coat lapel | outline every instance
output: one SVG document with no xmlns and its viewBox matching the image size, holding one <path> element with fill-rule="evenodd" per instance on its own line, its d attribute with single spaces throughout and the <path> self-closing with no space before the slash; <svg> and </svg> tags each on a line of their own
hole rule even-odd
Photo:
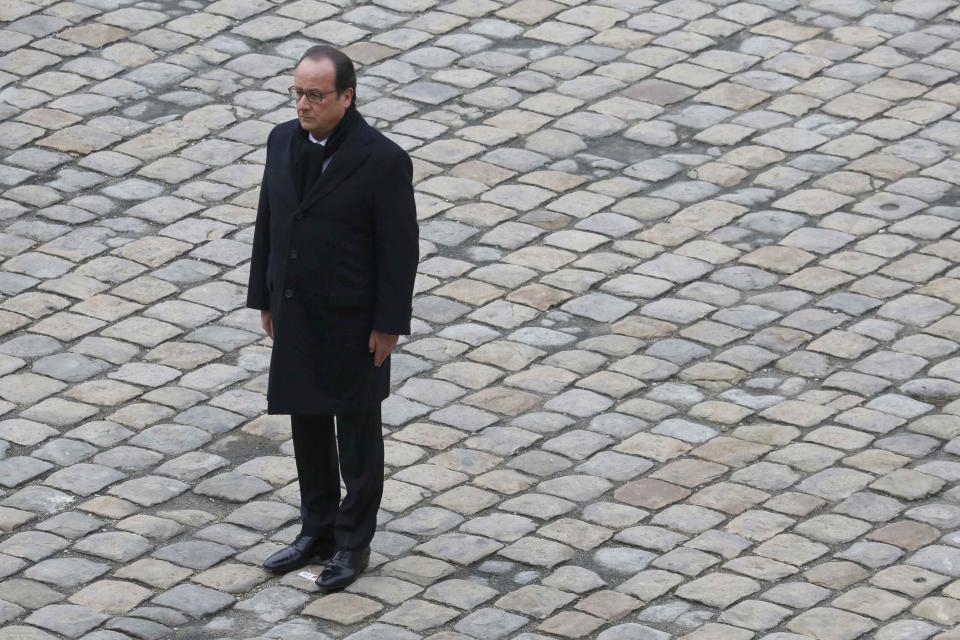
<svg viewBox="0 0 960 640">
<path fill-rule="evenodd" d="M 371 152 L 370 142 L 373 138 L 369 135 L 370 127 L 361 119 L 333 155 L 327 169 L 318 181 L 308 189 L 298 209 L 298 213 L 305 213 L 325 197 L 337 186 L 354 172 L 367 158 Z"/>
</svg>

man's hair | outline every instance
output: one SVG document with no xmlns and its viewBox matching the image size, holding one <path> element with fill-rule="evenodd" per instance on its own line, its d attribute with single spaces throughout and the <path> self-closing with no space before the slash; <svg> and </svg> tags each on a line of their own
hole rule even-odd
<svg viewBox="0 0 960 640">
<path fill-rule="evenodd" d="M 355 69 L 351 59 L 345 54 L 336 48 L 326 45 L 315 45 L 307 49 L 300 59 L 297 64 L 307 59 L 314 61 L 330 60 L 334 66 L 335 72 L 335 87 L 338 95 L 343 93 L 348 88 L 353 89 L 354 94 L 351 105 L 356 103 L 356 87 L 357 81 Z"/>
</svg>

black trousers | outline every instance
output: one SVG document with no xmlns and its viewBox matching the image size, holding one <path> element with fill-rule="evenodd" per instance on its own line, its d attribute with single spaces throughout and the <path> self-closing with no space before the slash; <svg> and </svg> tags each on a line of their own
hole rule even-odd
<svg viewBox="0 0 960 640">
<path fill-rule="evenodd" d="M 369 410 L 319 415 L 291 415 L 292 432 L 301 498 L 302 533 L 335 542 L 337 549 L 359 550 L 368 546 L 376 531 L 377 514 L 383 490 L 384 447 L 382 438 L 380 403 Z M 341 503 L 340 476 L 342 476 L 347 493 Z"/>
</svg>

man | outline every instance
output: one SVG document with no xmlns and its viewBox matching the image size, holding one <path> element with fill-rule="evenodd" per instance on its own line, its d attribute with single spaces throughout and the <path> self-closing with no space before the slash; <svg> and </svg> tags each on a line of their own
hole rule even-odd
<svg viewBox="0 0 960 640">
<path fill-rule="evenodd" d="M 412 184 L 412 165 L 407 153 L 365 122 L 356 109 L 356 73 L 348 56 L 329 46 L 311 46 L 296 66 L 291 94 L 296 103 L 297 119 L 276 126 L 268 136 L 266 164 L 259 200 L 250 270 L 247 306 L 261 310 L 262 327 L 273 342 L 267 397 L 269 414 L 290 414 L 301 497 L 301 533 L 290 546 L 269 557 L 263 566 L 279 573 L 302 567 L 315 558 L 327 562 L 316 584 L 326 593 L 349 586 L 367 566 L 383 487 L 383 447 L 379 403 L 389 395 L 390 355 L 400 335 L 410 332 L 413 287 L 418 257 L 418 232 Z M 340 475 L 347 491 L 340 502 Z"/>
</svg>

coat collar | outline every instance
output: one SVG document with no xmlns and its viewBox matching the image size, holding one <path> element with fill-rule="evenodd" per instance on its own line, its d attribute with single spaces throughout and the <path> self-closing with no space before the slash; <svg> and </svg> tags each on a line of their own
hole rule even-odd
<svg viewBox="0 0 960 640">
<path fill-rule="evenodd" d="M 352 126 L 332 157 L 329 166 L 323 173 L 320 179 L 307 190 L 297 210 L 301 214 L 305 213 L 324 198 L 338 185 L 355 171 L 365 161 L 372 151 L 370 144 L 374 138 L 372 128 L 357 114 L 357 122 Z M 295 130 L 293 135 L 300 135 L 301 130 Z"/>
</svg>

